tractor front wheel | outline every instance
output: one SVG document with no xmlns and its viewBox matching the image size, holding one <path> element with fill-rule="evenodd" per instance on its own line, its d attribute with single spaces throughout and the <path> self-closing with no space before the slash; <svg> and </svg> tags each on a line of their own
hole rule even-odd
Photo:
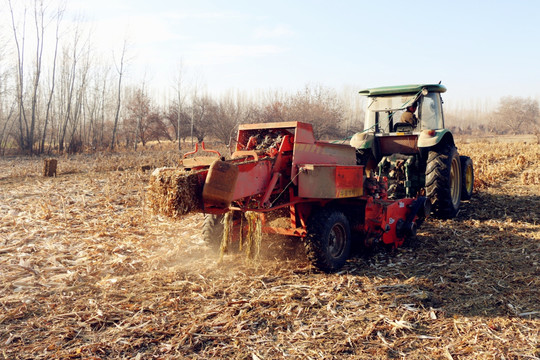
<svg viewBox="0 0 540 360">
<path fill-rule="evenodd" d="M 307 229 L 307 235 L 305 239 L 305 246 L 308 259 L 319 269 L 326 272 L 331 272 L 339 270 L 345 263 L 349 256 L 351 245 L 351 235 L 349 222 L 346 216 L 342 212 L 332 209 L 322 209 L 313 215 L 310 219 Z"/>
<path fill-rule="evenodd" d="M 474 178 L 473 163 L 469 156 L 460 156 L 462 180 L 461 200 L 467 200 L 471 199 L 473 191 L 474 183 Z"/>
<path fill-rule="evenodd" d="M 461 182 L 461 164 L 459 155 L 455 146 L 446 145 L 441 147 L 439 151 L 434 150 L 429 151 L 425 175 L 426 195 L 431 200 L 432 204 L 433 215 L 439 218 L 448 219 L 455 217 L 458 211 L 461 200 L 461 191 L 462 187 Z"/>
</svg>

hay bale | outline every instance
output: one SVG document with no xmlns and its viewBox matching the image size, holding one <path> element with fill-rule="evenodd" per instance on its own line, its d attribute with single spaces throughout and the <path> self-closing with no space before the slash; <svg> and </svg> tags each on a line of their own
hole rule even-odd
<svg viewBox="0 0 540 360">
<path fill-rule="evenodd" d="M 540 183 L 540 171 L 538 170 L 530 170 L 523 172 L 521 175 L 522 184 L 527 185 L 539 185 Z"/>
<path fill-rule="evenodd" d="M 187 171 L 175 168 L 160 168 L 153 171 L 147 191 L 150 206 L 154 213 L 160 214 L 174 218 L 178 218 L 191 212 L 203 212 L 202 192 L 204 184 L 205 171 Z"/>
<path fill-rule="evenodd" d="M 46 177 L 52 177 L 57 175 L 57 160 L 55 159 L 44 159 L 43 176 Z"/>
</svg>

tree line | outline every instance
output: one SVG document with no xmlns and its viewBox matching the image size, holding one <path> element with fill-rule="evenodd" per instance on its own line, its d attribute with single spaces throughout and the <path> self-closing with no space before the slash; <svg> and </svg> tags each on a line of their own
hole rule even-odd
<svg viewBox="0 0 540 360">
<path fill-rule="evenodd" d="M 360 128 L 362 124 L 361 100 L 341 95 L 335 90 L 318 85 L 308 85 L 297 92 L 269 91 L 250 95 L 232 91 L 219 96 L 213 96 L 199 86 L 187 83 L 181 70 L 170 88 L 174 89 L 168 99 L 157 102 L 143 79 L 138 83 L 125 81 L 130 64 L 129 45 L 126 40 L 111 58 L 103 58 L 93 49 L 91 33 L 74 22 L 64 21 L 65 7 L 54 8 L 44 0 L 5 0 L 10 22 L 1 24 L 0 34 L 0 154 L 15 152 L 30 154 L 75 152 L 115 148 L 119 146 L 136 148 L 145 145 L 150 141 L 176 141 L 179 147 L 188 139 L 201 141 L 209 137 L 227 143 L 240 123 L 250 122 L 289 121 L 307 121 L 313 123 L 321 137 L 337 137 Z"/>
<path fill-rule="evenodd" d="M 530 98 L 515 96 L 505 96 L 499 99 L 497 103 L 487 100 L 477 100 L 465 105 L 459 104 L 450 108 L 450 111 L 446 111 L 445 121 L 450 129 L 457 133 L 473 135 L 491 134 L 496 135 L 508 134 L 512 135 L 521 134 L 533 134 L 540 135 L 540 112 L 538 100 Z"/>
<path fill-rule="evenodd" d="M 344 139 L 363 128 L 363 99 L 356 93 L 359 89 L 348 87 L 340 91 L 320 85 L 308 85 L 297 91 L 268 91 L 248 94 L 233 90 L 218 96 L 185 81 L 183 71 L 179 70 L 168 97 L 158 102 L 144 81 L 127 83 L 126 76 L 130 63 L 128 42 L 124 41 L 111 58 L 104 58 L 93 49 L 91 32 L 72 22 L 65 21 L 65 8 L 61 6 L 54 7 L 44 0 L 5 0 L 10 22 L 0 25 L 0 156 L 9 153 L 42 154 L 114 149 L 120 146 L 136 149 L 152 141 L 166 141 L 177 142 L 179 150 L 187 140 L 200 141 L 210 138 L 228 144 L 240 123 L 288 121 L 305 121 L 313 124 L 319 138 Z M 513 133 L 537 132 L 539 115 L 538 101 L 530 98 L 505 97 L 495 106 L 465 106 L 446 109 L 447 124 L 457 132 L 482 132 Z"/>
</svg>

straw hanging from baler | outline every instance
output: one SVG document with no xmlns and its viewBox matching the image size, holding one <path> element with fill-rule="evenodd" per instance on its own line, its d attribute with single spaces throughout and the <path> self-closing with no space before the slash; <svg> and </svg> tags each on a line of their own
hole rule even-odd
<svg viewBox="0 0 540 360">
<path fill-rule="evenodd" d="M 261 218 L 259 213 L 252 211 L 245 212 L 245 216 L 248 222 L 248 232 L 246 238 L 246 247 L 245 251 L 248 259 L 256 260 L 259 257 L 262 240 L 262 223 Z"/>
<path fill-rule="evenodd" d="M 220 254 L 219 261 L 220 263 L 223 259 L 224 254 L 228 251 L 229 243 L 230 245 L 231 235 L 231 231 L 233 223 L 232 218 L 233 220 L 233 212 L 229 212 L 224 215 L 222 222 L 223 222 L 223 234 L 220 245 Z"/>
</svg>

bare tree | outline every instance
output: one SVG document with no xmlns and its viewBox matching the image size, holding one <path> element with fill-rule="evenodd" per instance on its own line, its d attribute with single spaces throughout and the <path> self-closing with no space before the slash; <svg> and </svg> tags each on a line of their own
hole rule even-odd
<svg viewBox="0 0 540 360">
<path fill-rule="evenodd" d="M 306 86 L 303 91 L 299 91 L 291 100 L 289 115 L 291 119 L 307 122 L 315 125 L 315 132 L 318 137 L 334 137 L 343 136 L 345 132 L 343 124 L 344 120 L 343 111 L 343 107 L 338 98 L 335 90 L 323 87 L 319 85 L 314 87 L 310 86 Z"/>
<path fill-rule="evenodd" d="M 31 111 L 30 128 L 28 132 L 27 144 L 28 148 L 27 150 L 31 153 L 33 152 L 35 126 L 36 126 L 38 92 L 42 68 L 42 63 L 44 44 L 45 27 L 44 23 L 45 11 L 43 3 L 43 0 L 34 2 L 34 19 L 36 39 L 35 69 L 33 75 L 33 82 L 31 98 Z"/>
<path fill-rule="evenodd" d="M 68 152 L 73 153 L 81 151 L 83 146 L 84 132 L 84 128 L 82 120 L 83 114 L 82 115 L 84 101 L 87 91 L 87 80 L 90 64 L 89 52 L 85 50 L 84 57 L 82 60 L 82 64 L 79 68 L 77 74 L 77 86 L 75 92 L 75 102 L 73 108 L 73 113 L 71 117 L 72 120 L 71 125 L 71 130 L 69 138 L 69 145 Z"/>
<path fill-rule="evenodd" d="M 12 120 L 13 114 L 15 110 L 15 103 L 13 103 L 9 110 L 7 114 L 5 114 L 3 104 L 0 104 L 0 119 L 4 121 L 3 125 L 0 121 L 1 130 L 0 128 L 0 151 L 1 155 L 5 155 L 5 150 L 9 140 L 9 136 L 15 123 Z"/>
<path fill-rule="evenodd" d="M 148 140 L 157 140 L 159 143 L 162 138 L 171 141 L 173 140 L 173 138 L 168 131 L 167 127 L 163 119 L 164 119 L 161 113 L 157 109 L 153 109 L 148 117 L 148 124 L 149 122 L 148 131 Z"/>
<path fill-rule="evenodd" d="M 105 116 L 107 105 L 107 100 L 109 97 L 107 92 L 108 76 L 110 69 L 111 68 L 107 68 L 102 74 L 103 78 L 99 85 L 100 92 L 99 106 L 100 104 L 99 115 L 99 120 L 100 124 L 99 124 L 97 137 L 99 138 L 99 145 L 105 147 L 107 143 L 105 136 Z"/>
<path fill-rule="evenodd" d="M 17 81 L 16 92 L 18 111 L 18 115 L 17 113 L 19 130 L 18 139 L 19 147 L 24 150 L 27 146 L 26 145 L 25 129 L 28 129 L 24 105 L 24 50 L 26 27 L 26 7 L 24 8 L 23 15 L 22 33 L 19 33 L 15 18 L 15 11 L 10 0 L 8 0 L 10 11 L 12 26 L 12 28 L 17 55 Z"/>
<path fill-rule="evenodd" d="M 33 29 L 26 26 L 27 12 L 26 2 L 24 3 L 22 15 L 22 25 L 16 21 L 15 10 L 11 0 L 8 0 L 14 42 L 17 55 L 17 84 L 16 88 L 18 111 L 17 115 L 19 128 L 18 139 L 19 147 L 26 152 L 31 153 L 35 152 L 34 145 L 35 142 L 40 140 L 39 127 L 39 101 L 42 75 L 44 66 L 43 58 L 44 54 L 46 31 L 49 13 L 45 5 L 44 0 L 33 0 L 33 7 L 32 15 L 33 23 Z M 35 52 L 31 57 L 32 63 L 31 67 L 27 68 L 25 63 L 26 51 L 26 33 L 28 29 L 35 37 Z M 27 85 L 25 71 L 30 71 L 29 83 Z M 59 9 L 57 19 L 57 30 L 61 12 Z M 39 145 L 38 151 L 42 150 L 43 146 Z"/>
<path fill-rule="evenodd" d="M 178 138 L 176 140 L 185 142 L 186 138 L 190 136 L 190 131 L 192 116 L 192 112 L 188 106 L 182 106 L 181 112 L 179 113 L 179 108 L 175 102 L 169 106 L 168 111 L 164 115 L 164 119 L 174 131 L 174 136 Z"/>
<path fill-rule="evenodd" d="M 187 95 L 187 91 L 185 90 L 185 86 L 184 73 L 182 64 L 180 64 L 177 73 L 174 87 L 176 92 L 177 122 L 176 120 L 175 132 L 176 140 L 178 140 L 178 150 L 181 151 L 181 140 L 180 142 L 182 131 L 182 119 L 181 114 L 182 114 L 185 101 Z"/>
<path fill-rule="evenodd" d="M 70 141 L 74 134 L 80 115 L 80 109 L 82 105 L 82 92 L 86 84 L 86 78 L 89 66 L 88 61 L 88 53 L 86 48 L 87 42 L 81 42 L 82 36 L 81 29 L 77 25 L 73 32 L 73 43 L 65 47 L 63 52 L 62 69 L 61 109 L 62 124 L 59 129 L 59 138 L 58 143 L 60 152 L 64 151 L 66 140 Z M 71 133 L 67 132 L 69 127 L 71 127 Z"/>
<path fill-rule="evenodd" d="M 49 122 L 56 81 L 56 71 L 59 42 L 60 37 L 59 34 L 61 19 L 62 19 L 65 8 L 62 7 L 58 9 L 55 17 L 56 21 L 55 44 L 52 68 L 51 83 L 48 100 L 46 107 L 46 111 L 41 141 L 39 148 L 39 152 L 42 153 L 44 152 L 45 144 L 47 133 L 47 129 Z"/>
<path fill-rule="evenodd" d="M 259 116 L 260 122 L 280 122 L 288 120 L 288 108 L 286 103 L 282 101 L 276 100 L 268 104 L 262 106 L 262 108 L 259 112 Z"/>
<path fill-rule="evenodd" d="M 359 131 L 363 131 L 364 117 L 364 97 L 359 95 L 357 89 L 360 87 L 344 86 L 339 95 L 339 100 L 342 105 L 344 126 L 345 132 L 347 135 L 351 135 Z"/>
<path fill-rule="evenodd" d="M 197 137 L 198 142 L 203 141 L 207 135 L 211 133 L 211 127 L 214 122 L 219 120 L 216 117 L 216 105 L 213 99 L 208 94 L 199 96 L 195 96 L 192 101 L 192 133 L 191 137 L 193 143 L 193 136 Z"/>
<path fill-rule="evenodd" d="M 140 88 L 134 90 L 129 96 L 126 103 L 126 117 L 124 121 L 126 127 L 125 131 L 132 134 L 134 145 L 134 150 L 137 150 L 137 144 L 139 140 L 141 141 L 143 146 L 145 146 L 147 141 L 147 132 L 149 125 L 149 117 L 151 110 L 151 102 L 150 97 L 145 93 L 144 85 Z M 130 136 L 127 133 L 126 136 Z"/>
<path fill-rule="evenodd" d="M 147 122 L 150 109 L 150 99 L 147 95 L 145 91 L 145 81 L 143 81 L 142 85 L 141 90 L 136 92 L 136 98 L 137 102 L 133 105 L 137 106 L 133 109 L 136 116 L 136 124 L 134 144 L 134 150 L 137 150 L 137 145 L 140 138 L 144 147 L 146 143 L 145 134 L 145 130 L 142 123 Z"/>
<path fill-rule="evenodd" d="M 540 113 L 538 101 L 531 98 L 525 98 L 519 97 L 507 96 L 500 99 L 499 105 L 493 117 L 492 125 L 496 132 L 501 133 L 508 133 L 517 134 L 529 132 L 533 132 L 538 122 Z"/>
<path fill-rule="evenodd" d="M 12 118 L 16 108 L 16 102 L 12 101 L 11 96 L 12 95 L 8 84 L 11 79 L 11 72 L 5 59 L 7 58 L 6 53 L 7 45 L 0 36 L 0 154 L 4 155 L 10 136 L 9 136 L 14 123 Z"/>
<path fill-rule="evenodd" d="M 494 113 L 493 110 L 497 104 L 493 104 L 491 99 L 469 98 L 469 99 L 453 101 L 451 104 L 445 105 L 445 126 L 451 129 L 456 133 L 468 133 L 472 134 L 473 132 L 482 133 L 488 131 L 491 127 Z"/>
<path fill-rule="evenodd" d="M 117 97 L 116 110 L 114 120 L 111 143 L 110 145 L 110 149 L 113 150 L 115 146 L 119 117 L 120 113 L 121 103 L 122 79 L 124 74 L 125 59 L 127 48 L 127 40 L 124 40 L 119 64 L 114 64 L 116 65 L 116 69 L 118 73 L 118 80 Z"/>
<path fill-rule="evenodd" d="M 237 129 L 239 124 L 247 122 L 255 111 L 254 107 L 244 99 L 237 93 L 235 94 L 228 94 L 220 100 L 215 108 L 216 113 L 213 117 L 213 121 L 211 125 L 211 134 L 225 144 L 229 144 L 233 136 Z"/>
</svg>

